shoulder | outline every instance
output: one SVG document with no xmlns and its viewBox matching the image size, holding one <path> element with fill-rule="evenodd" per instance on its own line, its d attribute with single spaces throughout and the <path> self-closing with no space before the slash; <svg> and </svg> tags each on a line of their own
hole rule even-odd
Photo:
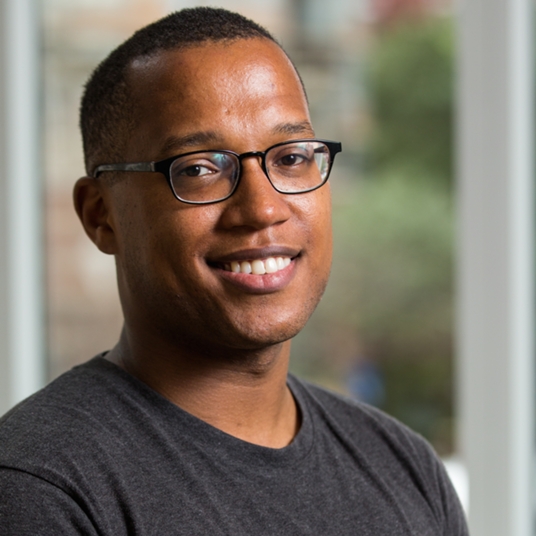
<svg viewBox="0 0 536 536">
<path fill-rule="evenodd" d="M 109 402 L 121 395 L 120 383 L 113 365 L 101 357 L 97 357 L 85 364 L 75 368 L 61 376 L 43 389 L 16 406 L 0 419 L 0 467 L 9 468 L 40 475 L 55 481 L 69 464 L 69 453 L 95 452 L 99 454 L 114 441 L 114 414 L 117 410 L 117 405 L 113 406 Z M 59 471 L 60 459 L 63 470 Z"/>
<path fill-rule="evenodd" d="M 23 518 L 50 534 L 72 534 L 74 529 L 63 529 L 68 526 L 89 527 L 83 534 L 120 534 L 128 522 L 125 504 L 148 488 L 147 467 L 154 461 L 147 453 L 148 444 L 173 412 L 173 406 L 155 392 L 102 357 L 97 357 L 85 364 L 74 368 L 8 412 L 0 421 L 0 488 L 9 490 L 9 496 L 0 494 L 0 514 L 17 526 Z M 28 508 L 16 509 L 17 502 L 23 502 Z M 38 533 L 29 529 L 25 534 Z"/>
<path fill-rule="evenodd" d="M 341 444 L 346 452 L 351 452 L 360 467 L 392 490 L 399 489 L 402 502 L 412 495 L 417 495 L 428 504 L 440 527 L 451 527 L 452 531 L 444 534 L 464 534 L 464 515 L 455 492 L 447 475 L 444 465 L 426 440 L 403 424 L 380 410 L 360 402 L 292 377 L 288 382 L 298 400 L 309 412 L 317 434 L 323 433 L 333 445 Z"/>
<path fill-rule="evenodd" d="M 423 449 L 429 452 L 434 452 L 424 438 L 394 418 L 379 409 L 352 398 L 339 394 L 297 378 L 291 376 L 289 383 L 292 389 L 301 395 L 304 401 L 313 412 L 316 419 L 324 419 L 329 421 L 331 425 L 344 429 L 345 434 L 361 442 L 369 442 L 374 443 L 378 441 L 382 443 L 388 442 L 403 449 Z"/>
</svg>

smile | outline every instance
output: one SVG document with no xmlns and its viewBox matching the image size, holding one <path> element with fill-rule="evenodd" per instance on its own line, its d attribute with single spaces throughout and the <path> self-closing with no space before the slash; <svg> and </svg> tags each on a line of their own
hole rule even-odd
<svg viewBox="0 0 536 536">
<path fill-rule="evenodd" d="M 230 272 L 237 273 L 258 275 L 271 274 L 275 273 L 289 266 L 291 262 L 291 257 L 269 257 L 265 259 L 257 259 L 249 261 L 231 261 L 233 262 L 223 264 L 223 269 Z"/>
</svg>

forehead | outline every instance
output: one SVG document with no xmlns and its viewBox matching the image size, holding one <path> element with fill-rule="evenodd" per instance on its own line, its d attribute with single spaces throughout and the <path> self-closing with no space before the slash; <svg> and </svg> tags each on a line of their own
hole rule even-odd
<svg viewBox="0 0 536 536">
<path fill-rule="evenodd" d="M 204 132 L 209 130 L 221 137 L 232 137 L 236 135 L 259 137 L 263 129 L 272 130 L 282 124 L 301 124 L 304 136 L 312 134 L 305 95 L 299 78 L 289 59 L 276 44 L 269 40 L 256 38 L 206 44 L 182 50 L 164 51 L 152 56 L 135 60 L 130 66 L 128 80 L 138 124 L 146 140 L 168 136 L 186 135 L 190 132 Z"/>
</svg>

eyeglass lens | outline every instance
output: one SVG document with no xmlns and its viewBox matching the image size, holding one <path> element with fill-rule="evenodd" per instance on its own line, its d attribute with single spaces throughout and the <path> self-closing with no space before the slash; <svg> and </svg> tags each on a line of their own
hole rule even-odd
<svg viewBox="0 0 536 536">
<path fill-rule="evenodd" d="M 185 201 L 206 202 L 224 199 L 232 192 L 239 178 L 240 168 L 239 158 L 231 153 L 215 151 L 207 151 L 179 157 L 172 162 L 170 170 L 171 183 L 176 195 Z M 326 180 L 330 167 L 330 151 L 324 143 L 315 141 L 307 142 L 302 141 L 275 146 L 268 150 L 265 157 L 266 168 L 269 178 L 275 189 L 283 193 L 297 193 L 307 191 L 319 186 Z"/>
</svg>

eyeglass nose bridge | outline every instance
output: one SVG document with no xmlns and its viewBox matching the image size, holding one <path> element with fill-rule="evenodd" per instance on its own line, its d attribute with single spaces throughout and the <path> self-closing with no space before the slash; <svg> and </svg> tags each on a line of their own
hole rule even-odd
<svg viewBox="0 0 536 536">
<path fill-rule="evenodd" d="M 242 162 L 245 158 L 256 157 L 260 157 L 260 161 L 261 167 L 266 174 L 266 164 L 265 160 L 266 156 L 266 151 L 251 151 L 249 152 L 242 153 L 236 155 L 240 164 L 240 167 L 242 167 Z"/>
<path fill-rule="evenodd" d="M 239 164 L 239 169 L 238 183 L 242 179 L 243 167 L 242 161 L 246 158 L 255 157 L 260 159 L 260 166 L 266 177 L 272 186 L 273 186 L 272 182 L 268 173 L 266 165 L 266 157 L 267 151 L 251 151 L 239 154 L 236 154 Z"/>
</svg>

